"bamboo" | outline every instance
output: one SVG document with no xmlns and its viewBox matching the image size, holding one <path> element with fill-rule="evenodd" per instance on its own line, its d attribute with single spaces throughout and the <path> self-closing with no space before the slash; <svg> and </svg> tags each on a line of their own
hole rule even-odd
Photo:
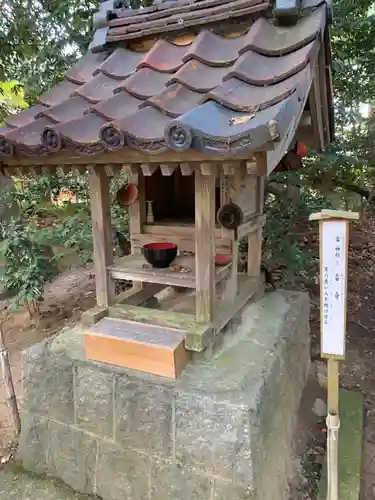
<svg viewBox="0 0 375 500">
<path fill-rule="evenodd" d="M 340 422 L 338 414 L 328 413 L 326 422 L 327 424 L 327 484 L 327 500 L 338 500 L 338 435 L 340 426 Z"/>
<path fill-rule="evenodd" d="M 19 412 L 14 387 L 10 366 L 8 352 L 5 342 L 2 325 L 0 325 L 0 362 L 4 383 L 6 394 L 6 403 L 8 407 L 10 418 L 17 436 L 21 430 L 21 424 Z"/>
</svg>

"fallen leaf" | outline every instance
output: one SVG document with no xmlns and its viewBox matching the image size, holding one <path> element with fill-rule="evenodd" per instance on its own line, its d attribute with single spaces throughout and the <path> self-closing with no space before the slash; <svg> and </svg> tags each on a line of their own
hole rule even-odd
<svg viewBox="0 0 375 500">
<path fill-rule="evenodd" d="M 240 117 L 234 117 L 229 120 L 229 124 L 231 125 L 236 124 L 244 124 L 251 120 L 251 119 L 255 117 L 256 113 L 253 113 L 253 114 Z"/>
</svg>

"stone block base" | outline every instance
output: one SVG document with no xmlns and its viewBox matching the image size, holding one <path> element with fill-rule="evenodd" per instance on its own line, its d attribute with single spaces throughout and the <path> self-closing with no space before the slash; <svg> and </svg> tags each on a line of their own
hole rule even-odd
<svg viewBox="0 0 375 500">
<path fill-rule="evenodd" d="M 307 295 L 290 292 L 275 292 L 244 308 L 239 321 L 225 335 L 219 351 L 210 360 L 196 359 L 175 381 L 85 361 L 81 328 L 63 330 L 58 336 L 30 348 L 24 352 L 22 430 L 19 455 L 26 469 L 59 478 L 79 492 L 96 494 L 104 500 L 282 500 L 287 497 L 288 479 L 293 473 L 293 437 L 297 413 L 309 366 L 309 304 Z"/>
</svg>

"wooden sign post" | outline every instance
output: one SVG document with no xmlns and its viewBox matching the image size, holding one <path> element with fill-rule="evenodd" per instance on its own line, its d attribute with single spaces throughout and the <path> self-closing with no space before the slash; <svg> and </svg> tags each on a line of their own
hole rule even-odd
<svg viewBox="0 0 375 500">
<path fill-rule="evenodd" d="M 339 414 L 339 362 L 345 358 L 346 317 L 347 313 L 347 285 L 349 220 L 359 220 L 359 213 L 329 210 L 323 210 L 322 212 L 310 215 L 310 220 L 319 221 L 320 229 L 320 311 L 321 333 L 321 356 L 328 359 L 328 397 L 327 434 L 327 477 L 328 481 L 327 494 L 327 500 L 338 500 L 338 472 L 337 468 L 338 452 L 338 433 L 340 425 Z"/>
</svg>

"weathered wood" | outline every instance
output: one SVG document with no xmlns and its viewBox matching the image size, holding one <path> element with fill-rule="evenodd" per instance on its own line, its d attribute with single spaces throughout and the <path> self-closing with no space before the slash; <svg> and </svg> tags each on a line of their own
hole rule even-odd
<svg viewBox="0 0 375 500">
<path fill-rule="evenodd" d="M 325 146 L 331 141 L 330 133 L 329 120 L 328 93 L 327 86 L 327 78 L 326 74 L 327 68 L 331 68 L 327 63 L 326 58 L 326 54 L 323 46 L 319 52 L 318 61 L 318 69 L 319 75 L 320 91 L 322 111 L 322 119 L 323 125 Z"/>
<path fill-rule="evenodd" d="M 118 164 L 108 164 L 104 166 L 104 169 L 106 173 L 109 177 L 113 177 L 121 170 L 122 166 Z"/>
<path fill-rule="evenodd" d="M 90 169 L 89 178 L 90 199 L 94 252 L 94 262 L 97 306 L 102 307 L 106 307 L 113 302 L 115 294 L 115 288 L 113 280 L 107 270 L 107 267 L 113 264 L 113 247 L 111 230 L 110 199 L 109 180 L 104 169 Z"/>
<path fill-rule="evenodd" d="M 199 169 L 195 173 L 195 257 L 196 279 L 196 318 L 198 322 L 205 323 L 209 322 L 213 319 L 215 290 L 215 264 L 214 266 L 215 241 L 215 175 L 203 175 Z"/>
<path fill-rule="evenodd" d="M 93 325 L 99 321 L 103 318 L 108 315 L 108 308 L 106 307 L 94 307 L 83 312 L 81 316 L 81 321 L 82 325 L 86 326 L 90 326 Z"/>
<path fill-rule="evenodd" d="M 239 165 L 232 162 L 224 162 L 222 165 L 223 170 L 225 175 L 234 175 L 235 173 L 235 169 L 238 168 Z"/>
<path fill-rule="evenodd" d="M 315 143 L 315 147 L 317 151 L 322 151 L 325 147 L 325 136 L 323 120 L 323 115 L 322 100 L 321 89 L 320 74 L 318 64 L 316 64 L 313 70 L 313 77 L 312 84 L 309 97 L 310 108 L 310 112 L 312 117 L 312 124 L 314 132 Z"/>
<path fill-rule="evenodd" d="M 333 219 L 360 220 L 360 214 L 356 212 L 337 210 L 333 210 L 325 209 L 320 212 L 312 214 L 308 217 L 310 221 L 317 221 Z"/>
<path fill-rule="evenodd" d="M 310 65 L 307 65 L 304 84 L 300 87 L 305 89 L 305 93 L 300 95 L 300 106 L 292 120 L 288 130 L 281 141 L 274 143 L 274 149 L 271 151 L 267 151 L 267 171 L 268 175 L 274 170 L 284 156 L 296 134 L 298 125 L 303 114 L 306 102 L 309 96 L 309 86 L 312 78 Z"/>
<path fill-rule="evenodd" d="M 162 327 L 171 328 L 185 332 L 200 332 L 209 326 L 207 325 L 198 325 L 193 315 L 184 313 L 179 313 L 155 309 L 119 304 L 109 307 L 109 317 L 153 325 L 157 325 Z"/>
<path fill-rule="evenodd" d="M 212 162 L 221 163 L 224 161 L 237 161 L 241 159 L 248 160 L 250 155 L 246 152 L 240 153 L 234 157 L 230 156 L 226 158 L 220 155 L 212 155 L 208 153 L 203 153 L 196 150 L 191 150 L 180 152 L 169 150 L 167 152 L 154 155 L 147 155 L 131 148 L 125 148 L 120 151 L 107 151 L 90 157 L 90 161 L 98 165 L 111 163 L 126 164 L 157 164 L 157 166 L 161 163 L 175 163 L 194 162 L 198 163 L 207 162 Z M 45 156 L 44 155 L 18 158 L 12 157 L 3 157 L 1 161 L 6 166 L 51 165 L 61 166 L 62 165 L 70 165 L 87 164 L 88 159 L 86 155 L 81 155 L 67 151 L 61 151 L 61 152 Z M 274 145 L 270 144 L 262 148 L 262 150 L 268 149 L 272 150 Z"/>
<path fill-rule="evenodd" d="M 194 237 L 195 231 L 195 227 L 194 223 L 187 223 L 181 222 L 176 220 L 167 224 L 145 224 L 143 228 L 144 234 L 167 235 L 185 237 Z M 219 238 L 221 233 L 219 227 L 215 227 L 215 237 Z"/>
<path fill-rule="evenodd" d="M 133 254 L 120 258 L 114 265 L 108 266 L 108 271 L 114 279 L 125 280 L 130 280 L 138 282 L 153 283 L 190 288 L 195 288 L 196 284 L 196 259 L 192 256 L 183 256 L 177 257 L 173 264 L 174 267 L 163 269 L 154 268 L 147 263 L 142 255 Z M 226 277 L 230 270 L 231 264 L 224 266 L 216 267 L 216 273 L 213 272 L 213 278 L 218 282 Z"/>
<path fill-rule="evenodd" d="M 159 165 L 158 164 L 142 163 L 141 165 L 141 169 L 144 176 L 151 176 L 159 167 Z"/>
<path fill-rule="evenodd" d="M 169 234 L 156 234 L 146 233 L 144 234 L 135 234 L 131 236 L 131 245 L 135 253 L 139 253 L 140 248 L 145 244 L 151 243 L 164 242 L 169 243 L 171 242 L 176 244 L 180 252 L 195 252 L 195 244 L 194 235 L 190 236 L 189 235 L 183 236 L 172 236 Z M 216 238 L 215 243 L 216 252 L 225 254 L 230 252 L 233 235 L 227 233 L 234 233 L 229 231 L 225 230 L 226 233 L 224 237 Z"/>
<path fill-rule="evenodd" d="M 248 220 L 247 220 L 239 227 L 238 232 L 238 239 L 240 239 L 253 233 L 264 227 L 266 220 L 266 216 L 264 215 L 256 215 Z"/>
<path fill-rule="evenodd" d="M 21 428 L 21 422 L 17 402 L 11 371 L 8 353 L 5 342 L 3 330 L 3 326 L 0 324 L 0 363 L 4 384 L 5 392 L 6 396 L 5 399 L 9 412 L 10 419 L 12 423 L 15 433 L 19 435 Z"/>
<path fill-rule="evenodd" d="M 261 153 L 256 153 L 255 157 L 256 161 L 256 175 L 261 176 L 267 176 L 267 153 L 265 152 L 259 152 Z"/>
<path fill-rule="evenodd" d="M 239 239 L 235 238 L 232 243 L 232 263 L 231 274 L 229 279 L 227 288 L 225 296 L 228 300 L 232 300 L 234 301 L 238 292 L 238 249 L 238 240 Z"/>
<path fill-rule="evenodd" d="M 217 171 L 217 164 L 215 163 L 208 162 L 204 162 L 200 164 L 200 172 L 201 172 L 203 176 L 211 176 L 209 175 L 215 176 Z"/>
<path fill-rule="evenodd" d="M 142 233 L 143 224 L 145 223 L 146 219 L 146 210 L 145 187 L 145 179 L 143 173 L 139 171 L 130 176 L 130 182 L 137 185 L 138 192 L 138 196 L 134 203 L 130 205 L 128 209 L 130 229 L 130 234 L 137 234 Z"/>
<path fill-rule="evenodd" d="M 171 164 L 163 163 L 159 165 L 163 176 L 171 176 L 178 166 L 177 164 Z"/>
<path fill-rule="evenodd" d="M 166 288 L 166 285 L 156 284 L 146 284 L 141 290 L 138 286 L 134 286 L 131 288 L 122 292 L 115 297 L 116 303 L 137 306 L 141 304 L 154 296 Z"/>
<path fill-rule="evenodd" d="M 195 331 L 193 330 L 187 331 L 185 345 L 187 349 L 198 352 L 202 352 L 212 341 L 217 333 L 221 331 L 231 320 L 245 305 L 250 299 L 260 293 L 263 293 L 264 283 L 260 281 L 260 277 L 248 278 L 247 276 L 239 275 L 239 292 L 234 301 L 230 299 L 221 301 L 218 307 L 217 315 L 212 323 L 207 328 Z"/>
<path fill-rule="evenodd" d="M 170 378 L 176 379 L 188 362 L 190 355 L 184 346 L 184 334 L 178 331 L 145 324 L 110 318 L 105 318 L 85 332 L 84 341 L 87 359 L 93 360 Z"/>
<path fill-rule="evenodd" d="M 181 174 L 184 176 L 191 176 L 194 170 L 194 165 L 189 163 L 188 163 L 184 162 L 186 163 L 181 163 L 180 166 Z"/>
<path fill-rule="evenodd" d="M 262 248 L 262 225 L 259 224 L 258 229 L 248 233 L 248 252 L 247 275 L 256 277 L 260 275 L 261 258 Z M 256 210 L 258 214 L 262 214 L 263 210 L 264 196 L 263 197 L 264 187 L 264 177 L 258 176 L 251 176 L 256 187 Z M 260 164 L 260 170 L 264 165 L 264 156 L 259 156 L 256 161 Z"/>
</svg>

